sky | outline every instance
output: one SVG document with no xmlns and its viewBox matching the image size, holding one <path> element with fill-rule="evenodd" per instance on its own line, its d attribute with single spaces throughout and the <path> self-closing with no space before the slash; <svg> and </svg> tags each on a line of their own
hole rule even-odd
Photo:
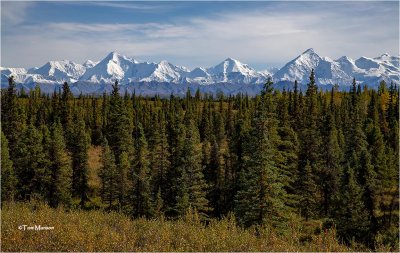
<svg viewBox="0 0 400 253">
<path fill-rule="evenodd" d="M 92 2 L 34 1 L 24 2 L 1 1 L 1 67 L 28 67 L 41 66 L 50 60 L 61 60 L 66 59 L 81 63 L 88 59 L 98 61 L 102 59 L 112 50 L 140 61 L 158 62 L 162 60 L 191 68 L 198 67 L 209 67 L 217 64 L 229 57 L 237 59 L 258 70 L 282 66 L 309 48 L 313 48 L 319 55 L 336 59 L 344 55 L 355 59 L 361 56 L 375 57 L 385 53 L 399 56 L 399 2 L 377 1 L 336 2 L 316 1 L 305 2 L 271 1 L 243 2 L 239 1 L 197 2 L 154 2 L 102 1 Z"/>
</svg>

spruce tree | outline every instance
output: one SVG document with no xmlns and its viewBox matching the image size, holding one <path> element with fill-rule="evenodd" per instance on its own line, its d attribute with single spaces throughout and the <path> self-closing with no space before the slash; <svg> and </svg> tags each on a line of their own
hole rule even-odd
<svg viewBox="0 0 400 253">
<path fill-rule="evenodd" d="M 74 125 L 75 125 L 70 142 L 70 149 L 72 157 L 73 175 L 72 180 L 72 184 L 73 196 L 80 198 L 80 206 L 85 208 L 85 203 L 89 200 L 88 195 L 89 190 L 88 181 L 88 152 L 90 141 L 90 136 L 86 132 L 86 128 L 85 123 L 82 117 L 82 111 L 76 111 L 74 118 Z"/>
<path fill-rule="evenodd" d="M 148 146 L 146 138 L 141 123 L 138 123 L 136 130 L 138 132 L 138 136 L 135 142 L 135 158 L 132 165 L 132 168 L 129 175 L 132 182 L 131 199 L 132 215 L 135 217 L 139 217 L 143 216 L 147 217 L 151 217 L 154 213 L 153 214 L 154 209 L 152 199 L 150 181 L 151 183 L 150 164 Z"/>
<path fill-rule="evenodd" d="M 43 147 L 42 141 L 43 137 L 40 131 L 38 131 L 31 123 L 23 132 L 15 152 L 15 163 L 14 161 L 15 170 L 18 182 L 17 185 L 17 189 L 18 199 L 29 200 L 33 196 L 43 199 L 48 195 L 48 186 L 51 176 L 49 172 L 48 163 Z"/>
<path fill-rule="evenodd" d="M 110 148 L 106 139 L 104 139 L 102 146 L 103 151 L 102 152 L 102 166 L 99 175 L 102 185 L 101 194 L 103 202 L 108 203 L 108 209 L 112 209 L 115 201 L 119 198 L 118 190 L 119 184 L 119 176 L 115 162 L 115 156 Z"/>
<path fill-rule="evenodd" d="M 67 82 L 64 82 L 62 87 L 63 93 L 62 91 L 61 102 L 61 122 L 65 127 L 67 124 L 71 124 L 72 119 L 73 115 L 72 113 L 71 103 L 73 99 L 73 95 Z"/>
<path fill-rule="evenodd" d="M 246 148 L 246 155 L 244 158 L 244 167 L 241 172 L 239 178 L 240 188 L 236 195 L 235 204 L 235 212 L 240 223 L 245 226 L 249 226 L 257 224 L 264 224 L 268 223 L 274 226 L 282 226 L 285 220 L 287 210 L 285 204 L 286 193 L 283 187 L 282 181 L 279 177 L 278 169 L 275 164 L 274 159 L 275 149 L 273 132 L 274 134 L 273 124 L 270 123 L 271 118 L 267 117 L 271 109 L 272 104 L 270 100 L 271 96 L 271 92 L 272 82 L 267 82 L 262 93 L 261 103 L 258 109 L 254 124 L 251 140 Z"/>
<path fill-rule="evenodd" d="M 68 207 L 71 203 L 72 171 L 70 156 L 69 158 L 65 142 L 61 122 L 53 123 L 51 134 L 50 158 L 51 164 L 50 171 L 51 169 L 51 175 L 49 199 L 49 204 L 53 207 L 57 207 L 60 203 Z"/>
<path fill-rule="evenodd" d="M 1 201 L 12 200 L 14 199 L 14 197 L 16 190 L 16 185 L 17 181 L 13 166 L 13 162 L 10 159 L 8 147 L 8 142 L 3 132 L 1 132 Z"/>
<path fill-rule="evenodd" d="M 183 144 L 180 148 L 179 167 L 178 167 L 181 174 L 181 179 L 183 182 L 187 181 L 187 193 L 189 197 L 189 205 L 193 208 L 199 212 L 202 217 L 205 217 L 209 210 L 208 201 L 206 198 L 206 194 L 207 186 L 202 169 L 201 164 L 201 152 L 200 139 L 198 129 L 196 125 L 189 115 L 187 116 L 185 122 L 186 131 L 185 132 L 185 138 Z M 185 194 L 182 195 L 184 198 Z"/>
<path fill-rule="evenodd" d="M 129 187 L 128 184 L 128 174 L 130 170 L 131 166 L 131 164 L 128 153 L 126 152 L 122 152 L 120 158 L 120 163 L 117 168 L 118 184 L 118 198 L 119 210 L 125 210 L 127 203 Z"/>
<path fill-rule="evenodd" d="M 151 158 L 151 162 L 153 185 L 153 192 L 155 196 L 160 190 L 161 197 L 164 198 L 166 193 L 166 183 L 168 179 L 167 174 L 170 169 L 171 165 L 170 158 L 170 151 L 168 140 L 168 136 L 166 130 L 165 123 L 165 119 L 161 119 L 158 127 L 154 130 L 152 138 L 152 150 L 150 154 Z"/>
<path fill-rule="evenodd" d="M 13 75 L 8 78 L 8 86 L 7 91 L 2 94 L 1 103 L 2 101 L 1 112 L 2 130 L 9 143 L 9 148 L 11 155 L 11 160 L 14 161 L 13 157 L 13 153 L 20 139 L 20 135 L 23 131 L 24 126 L 21 120 L 21 116 L 19 110 L 19 104 L 17 100 L 16 87 Z"/>
<path fill-rule="evenodd" d="M 132 122 L 129 114 L 120 96 L 119 91 L 118 81 L 115 81 L 109 103 L 107 118 L 106 136 L 109 144 L 115 155 L 116 163 L 118 166 L 120 163 L 120 156 L 122 152 L 128 152 L 128 154 L 132 154 Z"/>
<path fill-rule="evenodd" d="M 339 195 L 337 195 L 336 204 L 336 208 L 334 212 L 334 218 L 338 234 L 345 242 L 349 243 L 354 240 L 359 241 L 364 241 L 368 232 L 368 215 L 363 200 L 363 191 L 356 179 L 352 168 L 348 167 L 343 174 L 341 181 Z"/>
<path fill-rule="evenodd" d="M 317 182 L 321 189 L 323 199 L 322 200 L 323 212 L 325 216 L 328 216 L 331 210 L 334 196 L 336 195 L 339 188 L 340 176 L 342 171 L 342 167 L 344 156 L 344 154 L 339 144 L 338 138 L 339 134 L 335 126 L 334 120 L 334 115 L 332 112 L 328 112 L 328 118 L 325 124 L 327 128 L 326 135 L 323 142 L 322 146 L 324 150 L 323 155 L 323 164 L 319 173 Z"/>
<path fill-rule="evenodd" d="M 313 218 L 315 213 L 316 205 L 316 198 L 315 200 L 316 192 L 316 186 L 314 178 L 312 172 L 312 168 L 309 162 L 307 161 L 305 166 L 299 170 L 298 181 L 298 190 L 299 198 L 298 202 L 300 213 L 305 219 L 307 222 L 311 218 Z"/>
</svg>

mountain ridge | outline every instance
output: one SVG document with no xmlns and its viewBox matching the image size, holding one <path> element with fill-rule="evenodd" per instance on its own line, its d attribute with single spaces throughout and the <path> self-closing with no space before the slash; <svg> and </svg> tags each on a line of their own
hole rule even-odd
<svg viewBox="0 0 400 253">
<path fill-rule="evenodd" d="M 29 89 L 35 84 L 58 86 L 64 82 L 69 82 L 72 86 L 81 87 L 77 92 L 88 93 L 87 89 L 83 88 L 92 85 L 98 86 L 98 90 L 117 80 L 123 85 L 129 85 L 140 83 L 167 83 L 179 85 L 213 85 L 220 84 L 243 85 L 238 89 L 246 91 L 246 86 L 262 85 L 271 76 L 276 85 L 292 83 L 296 80 L 301 84 L 306 84 L 312 69 L 316 72 L 316 83 L 323 88 L 337 84 L 344 87 L 350 86 L 353 77 L 361 84 L 373 87 L 377 86 L 380 80 L 400 84 L 399 78 L 400 72 L 398 56 L 393 56 L 386 53 L 373 58 L 363 56 L 355 60 L 345 56 L 333 60 L 328 57 L 321 57 L 313 49 L 309 48 L 279 69 L 268 68 L 274 71 L 257 71 L 248 65 L 230 57 L 215 65 L 207 68 L 197 67 L 191 70 L 185 67 L 175 65 L 165 60 L 158 62 L 140 62 L 131 57 L 125 56 L 115 52 L 111 52 L 99 62 L 88 60 L 82 64 L 67 60 L 55 61 L 49 61 L 42 66 L 27 69 L 21 68 L 0 68 L 1 74 L 1 86 L 6 88 L 8 76 L 13 75 L 17 83 Z"/>
</svg>

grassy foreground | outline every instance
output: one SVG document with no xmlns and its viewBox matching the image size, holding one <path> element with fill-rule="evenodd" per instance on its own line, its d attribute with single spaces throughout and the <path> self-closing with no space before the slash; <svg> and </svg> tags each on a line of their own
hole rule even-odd
<svg viewBox="0 0 400 253">
<path fill-rule="evenodd" d="M 259 228 L 257 234 L 255 229 L 249 229 L 245 230 L 237 227 L 233 217 L 223 219 L 219 221 L 211 221 L 207 226 L 201 223 L 195 214 L 188 213 L 184 218 L 174 221 L 168 221 L 162 218 L 151 220 L 142 219 L 132 220 L 126 216 L 118 213 L 105 213 L 101 211 L 83 211 L 77 210 L 67 211 L 61 208 L 57 209 L 52 209 L 40 203 L 4 203 L 2 209 L 2 232 L 1 237 L 2 251 L 243 251 L 352 251 L 352 249 L 340 244 L 335 238 L 335 231 L 324 231 L 317 233 L 313 231 L 307 231 L 307 227 L 300 227 L 297 222 L 290 223 L 286 233 L 279 235 L 270 229 Z M 21 225 L 30 225 L 52 226 L 55 230 L 41 231 L 22 231 L 17 228 Z"/>
</svg>

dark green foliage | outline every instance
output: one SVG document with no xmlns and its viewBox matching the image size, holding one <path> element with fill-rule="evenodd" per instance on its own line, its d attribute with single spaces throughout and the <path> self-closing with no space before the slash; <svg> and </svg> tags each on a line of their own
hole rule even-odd
<svg viewBox="0 0 400 253">
<path fill-rule="evenodd" d="M 305 166 L 300 168 L 298 178 L 297 184 L 298 196 L 298 207 L 302 216 L 305 217 L 306 221 L 311 218 L 315 215 L 316 204 L 317 202 L 315 197 L 316 197 L 317 188 L 312 171 L 312 168 L 309 162 L 307 161 Z"/>
<path fill-rule="evenodd" d="M 73 173 L 72 178 L 72 190 L 73 196 L 79 197 L 81 206 L 84 207 L 86 202 L 89 200 L 88 197 L 88 151 L 90 140 L 90 136 L 86 133 L 85 124 L 81 114 L 82 112 L 75 112 L 74 126 L 74 130 L 71 134 L 70 147 L 72 158 Z"/>
<path fill-rule="evenodd" d="M 129 174 L 132 183 L 132 187 L 130 195 L 131 199 L 130 202 L 132 210 L 132 215 L 135 217 L 152 217 L 154 209 L 152 200 L 150 182 L 151 182 L 149 153 L 147 141 L 144 133 L 142 125 L 139 123 L 136 130 L 138 138 L 136 139 L 135 146 L 135 158 L 132 164 L 132 168 Z"/>
<path fill-rule="evenodd" d="M 71 160 L 69 156 L 67 151 L 62 128 L 61 124 L 62 123 L 58 122 L 53 124 L 51 131 L 50 152 L 50 162 L 51 180 L 49 184 L 49 196 L 48 200 L 51 207 L 57 207 L 60 203 L 68 207 L 71 203 L 72 172 Z"/>
<path fill-rule="evenodd" d="M 13 166 L 13 162 L 10 159 L 8 147 L 8 142 L 3 132 L 1 132 L 1 201 L 9 200 L 13 200 L 14 198 L 15 193 L 16 189 L 16 178 Z"/>
<path fill-rule="evenodd" d="M 188 197 L 189 206 L 196 210 L 204 216 L 209 209 L 208 202 L 206 198 L 206 193 L 207 185 L 204 179 L 204 175 L 202 171 L 201 162 L 201 152 L 200 139 L 197 127 L 194 123 L 194 121 L 188 117 L 186 120 L 186 127 L 185 138 L 180 149 L 180 154 L 178 167 L 181 173 L 181 187 L 185 189 L 180 197 L 180 201 L 186 202 L 186 198 Z"/>
<path fill-rule="evenodd" d="M 18 179 L 17 186 L 17 199 L 28 200 L 33 196 L 43 199 L 48 195 L 48 185 L 51 179 L 51 175 L 48 167 L 49 161 L 48 161 L 44 151 L 42 142 L 43 136 L 33 125 L 29 125 L 23 132 L 16 148 L 15 154 L 13 154 L 15 171 Z"/>
<path fill-rule="evenodd" d="M 120 163 L 117 168 L 118 195 L 118 199 L 119 209 L 125 209 L 125 208 L 127 204 L 128 195 L 127 195 L 129 190 L 128 181 L 128 172 L 130 171 L 131 165 L 128 154 L 127 152 L 122 152 L 121 156 L 120 157 Z"/>
<path fill-rule="evenodd" d="M 368 214 L 363 201 L 363 190 L 357 182 L 352 168 L 347 168 L 345 171 L 341 180 L 340 189 L 340 193 L 337 195 L 335 215 L 334 214 L 337 230 L 339 236 L 348 243 L 353 240 L 360 241 L 365 241 L 368 230 Z"/>
<path fill-rule="evenodd" d="M 267 82 L 263 91 L 260 105 L 257 112 L 250 142 L 246 148 L 244 159 L 244 167 L 240 173 L 239 184 L 239 190 L 236 196 L 236 206 L 235 211 L 240 224 L 247 226 L 269 223 L 276 227 L 284 225 L 286 213 L 285 206 L 286 192 L 283 187 L 282 180 L 277 167 L 274 161 L 274 155 L 276 152 L 275 142 L 276 138 L 273 120 L 273 116 L 271 113 L 271 89 L 270 91 L 271 82 Z"/>
<path fill-rule="evenodd" d="M 161 198 L 165 198 L 166 192 L 166 184 L 168 180 L 167 175 L 170 169 L 171 165 L 170 149 L 168 141 L 168 138 L 163 118 L 159 124 L 154 126 L 155 128 L 151 140 L 151 144 L 152 148 L 150 153 L 151 161 L 151 169 L 153 189 L 153 195 L 158 197 L 157 199 Z"/>
<path fill-rule="evenodd" d="M 87 209 L 96 208 L 124 212 L 135 218 L 140 216 L 178 219 L 196 208 L 202 220 L 225 217 L 233 211 L 242 226 L 266 225 L 281 233 L 291 228 L 289 221 L 294 218 L 306 226 L 325 220 L 333 221 L 342 241 L 362 243 L 374 251 L 384 244 L 394 249 L 398 244 L 399 170 L 399 134 L 398 127 L 399 89 L 392 83 L 389 88 L 383 81 L 377 91 L 360 87 L 355 80 L 349 92 L 340 91 L 336 85 L 329 91 L 319 91 L 312 71 L 307 89 L 303 93 L 296 81 L 292 90 L 274 91 L 272 81 L 268 80 L 261 94 L 252 98 L 245 94 L 230 96 L 220 93 L 214 97 L 210 95 L 189 90 L 184 98 L 172 95 L 167 99 L 159 97 L 143 97 L 137 94 L 120 96 L 118 82 L 114 85 L 112 93 L 97 97 L 87 95 L 73 96 L 67 83 L 50 95 L 42 94 L 39 87 L 17 95 L 13 78 L 9 80 L 9 88 L 2 91 L 2 200 L 14 199 L 19 200 L 42 199 L 53 207 L 61 205 Z M 101 164 L 100 146 L 106 137 L 110 148 L 103 148 L 103 169 Z"/>
<path fill-rule="evenodd" d="M 17 98 L 16 91 L 16 85 L 13 76 L 10 76 L 8 80 L 9 86 L 6 91 L 2 91 L 1 108 L 1 117 L 2 131 L 4 132 L 5 136 L 9 142 L 9 148 L 10 152 L 16 151 L 16 146 L 22 132 L 24 128 L 23 120 L 23 116 L 20 112 L 20 105 Z"/>
<path fill-rule="evenodd" d="M 114 154 L 111 150 L 106 139 L 104 139 L 102 146 L 103 151 L 102 152 L 102 166 L 98 176 L 101 178 L 102 187 L 101 190 L 101 195 L 103 202 L 107 203 L 110 210 L 113 206 L 114 202 L 119 198 L 118 189 L 119 185 L 120 187 L 119 180 L 119 176 L 115 162 L 115 158 Z"/>
<path fill-rule="evenodd" d="M 116 163 L 118 166 L 120 163 L 120 157 L 122 152 L 132 153 L 132 122 L 129 115 L 127 106 L 125 106 L 123 101 L 119 94 L 118 82 L 116 81 L 113 86 L 113 90 L 110 98 L 107 116 L 106 136 L 110 146 L 115 155 Z"/>
</svg>

